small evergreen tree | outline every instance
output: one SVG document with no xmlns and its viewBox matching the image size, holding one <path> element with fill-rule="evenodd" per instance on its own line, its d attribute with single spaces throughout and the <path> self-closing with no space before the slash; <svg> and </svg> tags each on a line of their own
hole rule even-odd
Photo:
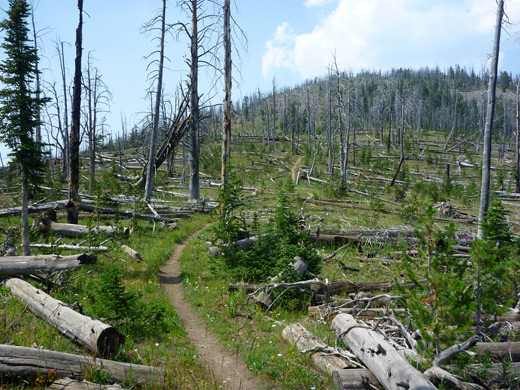
<svg viewBox="0 0 520 390">
<path fill-rule="evenodd" d="M 506 310 L 508 306 L 512 304 L 515 297 L 513 283 L 515 283 L 514 276 L 516 267 L 513 263 L 514 253 L 516 247 L 512 232 L 505 216 L 505 211 L 500 199 L 494 198 L 487 214 L 487 219 L 481 222 L 482 239 L 476 239 L 471 249 L 471 258 L 476 267 L 476 272 L 477 328 L 479 330 L 481 313 L 495 316 Z"/>
<path fill-rule="evenodd" d="M 412 288 L 405 287 L 399 288 L 407 300 L 407 306 L 410 313 L 410 320 L 415 328 L 420 330 L 422 338 L 419 344 L 421 351 L 425 356 L 432 357 L 437 354 L 443 349 L 450 346 L 462 336 L 467 336 L 472 325 L 471 314 L 474 309 L 472 290 L 467 288 L 468 263 L 453 256 L 453 249 L 455 230 L 453 223 L 442 229 L 436 229 L 433 218 L 435 212 L 431 205 L 426 210 L 422 228 L 415 231 L 420 243 L 418 248 L 420 256 L 415 259 L 405 254 L 404 270 L 407 277 L 416 287 Z M 427 267 L 423 267 L 425 260 Z"/>
<path fill-rule="evenodd" d="M 22 188 L 22 239 L 24 255 L 30 255 L 28 216 L 28 197 L 29 191 L 41 182 L 45 167 L 43 160 L 42 144 L 34 140 L 34 132 L 40 121 L 38 113 L 47 100 L 38 97 L 38 93 L 33 86 L 33 82 L 36 75 L 38 58 L 36 50 L 29 37 L 28 18 L 30 14 L 30 8 L 26 0 L 9 0 L 9 8 L 6 19 L 0 23 L 0 27 L 5 33 L 4 42 L 0 45 L 5 52 L 6 57 L 0 65 L 0 80 L 4 85 L 0 92 L 0 140 L 6 143 L 11 150 L 12 163 L 20 165 Z"/>
</svg>

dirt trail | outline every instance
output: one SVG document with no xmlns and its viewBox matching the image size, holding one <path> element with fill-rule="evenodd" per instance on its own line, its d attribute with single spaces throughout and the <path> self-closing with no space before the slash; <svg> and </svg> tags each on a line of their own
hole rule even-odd
<svg viewBox="0 0 520 390">
<path fill-rule="evenodd" d="M 214 334 L 210 332 L 204 323 L 196 314 L 184 296 L 179 260 L 187 243 L 199 234 L 204 228 L 189 236 L 184 243 L 176 247 L 173 254 L 162 268 L 160 274 L 161 285 L 168 297 L 185 328 L 191 342 L 199 352 L 200 358 L 208 364 L 217 381 L 217 386 L 222 386 L 223 389 L 238 390 L 261 389 L 260 382 L 247 368 L 238 354 L 233 354 L 223 348 Z"/>
<path fill-rule="evenodd" d="M 301 161 L 303 157 L 304 156 L 300 156 L 294 164 L 292 168 L 291 167 L 291 172 L 292 180 L 295 181 L 296 179 L 296 172 Z"/>
</svg>

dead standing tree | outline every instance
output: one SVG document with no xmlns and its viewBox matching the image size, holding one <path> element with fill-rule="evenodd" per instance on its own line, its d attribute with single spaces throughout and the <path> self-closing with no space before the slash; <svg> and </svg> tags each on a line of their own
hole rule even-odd
<svg viewBox="0 0 520 390">
<path fill-rule="evenodd" d="M 68 86 L 66 78 L 66 73 L 64 49 L 64 42 L 56 42 L 56 49 L 58 53 L 60 64 L 60 68 L 62 80 L 63 96 L 63 106 L 64 110 L 63 127 L 61 125 L 58 99 L 56 99 L 56 105 L 58 112 L 59 127 L 62 134 L 63 144 L 63 159 L 62 180 L 64 183 L 67 179 L 69 174 L 69 167 L 70 161 L 69 157 L 70 153 L 69 125 L 68 118 Z"/>
<path fill-rule="evenodd" d="M 492 133 L 495 110 L 496 88 L 501 31 L 502 27 L 502 20 L 504 13 L 504 0 L 498 0 L 493 51 L 491 58 L 491 70 L 489 79 L 487 105 L 486 120 L 484 134 L 483 156 L 482 165 L 482 178 L 479 215 L 479 224 L 477 236 L 482 239 L 482 224 L 485 220 L 489 205 L 490 188 L 491 155 Z"/>
<path fill-rule="evenodd" d="M 102 80 L 101 76 L 97 68 L 91 66 L 91 52 L 89 52 L 87 62 L 86 74 L 87 78 L 84 82 L 84 88 L 86 92 L 87 104 L 88 104 L 86 134 L 87 132 L 88 142 L 90 178 L 90 188 L 93 188 L 95 182 L 96 150 L 96 146 L 99 136 L 97 131 L 98 125 L 98 114 L 103 110 L 101 106 L 103 105 L 108 107 L 112 95 Z"/>
<path fill-rule="evenodd" d="M 225 88 L 223 116 L 223 130 L 222 153 L 222 164 L 221 179 L 223 188 L 225 189 L 227 184 L 227 179 L 229 160 L 231 145 L 231 98 L 232 78 L 231 41 L 230 12 L 230 0 L 224 0 L 224 40 L 225 62 Z"/>
<path fill-rule="evenodd" d="M 516 159 L 516 167 L 515 184 L 515 188 L 516 192 L 520 192 L 520 76 L 516 80 L 516 153 L 515 151 Z"/>
<path fill-rule="evenodd" d="M 200 131 L 201 117 L 200 96 L 198 88 L 198 78 L 200 65 L 212 67 L 218 74 L 218 69 L 216 65 L 218 62 L 218 57 L 216 52 L 219 42 L 213 42 L 212 38 L 217 30 L 217 15 L 208 13 L 205 6 L 209 3 L 218 6 L 218 2 L 214 0 L 183 0 L 179 2 L 179 6 L 191 19 L 191 26 L 180 21 L 174 25 L 178 28 L 179 34 L 184 33 L 189 38 L 190 44 L 190 56 L 187 62 L 190 68 L 190 106 L 191 118 L 189 132 L 189 163 L 190 167 L 189 194 L 190 199 L 196 201 L 200 200 L 200 179 L 199 175 L 200 153 Z"/>
<path fill-rule="evenodd" d="M 72 120 L 70 136 L 69 192 L 68 196 L 71 207 L 68 208 L 67 217 L 67 222 L 77 224 L 78 220 L 78 211 L 74 203 L 78 201 L 79 189 L 79 158 L 80 136 L 81 96 L 81 85 L 82 71 L 81 67 L 82 55 L 82 35 L 83 13 L 83 0 L 78 0 L 79 22 L 76 32 L 76 48 L 75 69 L 73 89 L 72 112 Z"/>
<path fill-rule="evenodd" d="M 152 31 L 158 28 L 155 26 L 160 23 L 159 52 L 159 61 L 158 65 L 157 76 L 152 76 L 152 78 L 157 80 L 153 119 L 153 123 L 146 177 L 144 199 L 146 200 L 150 199 L 153 185 L 153 178 L 155 174 L 155 163 L 154 163 L 156 152 L 157 136 L 158 132 L 161 103 L 161 97 L 163 80 L 164 58 L 164 46 L 166 31 L 166 0 L 162 0 L 162 8 L 161 13 L 144 26 L 144 31 Z M 153 55 L 158 51 L 154 51 Z"/>
</svg>

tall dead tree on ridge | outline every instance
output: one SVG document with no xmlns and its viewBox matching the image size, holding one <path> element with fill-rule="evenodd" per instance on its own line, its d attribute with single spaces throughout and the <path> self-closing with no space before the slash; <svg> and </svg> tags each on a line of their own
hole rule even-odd
<svg viewBox="0 0 520 390">
<path fill-rule="evenodd" d="M 158 132 L 161 103 L 161 99 L 163 79 L 164 57 L 164 46 L 166 30 L 166 24 L 165 20 L 166 14 L 166 6 L 167 0 L 162 0 L 162 9 L 160 15 L 154 18 L 145 26 L 145 30 L 150 31 L 156 28 L 156 23 L 160 23 L 159 54 L 159 63 L 158 67 L 156 91 L 153 116 L 153 123 L 147 167 L 147 171 L 145 185 L 145 189 L 144 200 L 150 200 L 153 184 L 153 180 L 155 173 L 155 159 L 157 144 L 157 136 Z"/>
<path fill-rule="evenodd" d="M 495 111 L 496 89 L 501 32 L 502 26 L 502 20 L 504 13 L 504 0 L 498 0 L 493 51 L 491 57 L 491 65 L 488 88 L 487 103 L 486 120 L 484 132 L 483 157 L 482 162 L 482 178 L 480 204 L 479 212 L 477 237 L 482 239 L 482 224 L 486 219 L 486 215 L 489 207 L 490 187 L 491 155 L 492 131 Z"/>
<path fill-rule="evenodd" d="M 78 220 L 78 211 L 74 203 L 78 201 L 79 189 L 79 158 L 80 136 L 81 95 L 81 87 L 82 71 L 81 67 L 82 55 L 82 36 L 83 14 L 83 0 L 78 0 L 79 22 L 76 32 L 76 48 L 75 69 L 73 89 L 72 110 L 72 119 L 70 135 L 70 143 L 69 186 L 68 197 L 70 205 L 67 214 L 67 222 L 77 224 Z"/>
<path fill-rule="evenodd" d="M 221 175 L 222 185 L 225 190 L 227 183 L 227 172 L 229 161 L 231 142 L 231 98 L 232 78 L 231 41 L 230 12 L 230 0 L 224 0 L 224 41 L 225 63 L 225 90 L 223 106 L 223 130 L 222 153 L 222 168 Z"/>
<path fill-rule="evenodd" d="M 515 191 L 520 194 L 520 77 L 517 78 L 516 91 L 516 154 L 516 164 L 515 185 Z"/>
</svg>

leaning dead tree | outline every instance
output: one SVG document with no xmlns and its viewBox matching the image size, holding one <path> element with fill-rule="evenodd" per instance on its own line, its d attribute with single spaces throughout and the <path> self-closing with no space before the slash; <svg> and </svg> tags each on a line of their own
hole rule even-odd
<svg viewBox="0 0 520 390">
<path fill-rule="evenodd" d="M 166 160 L 169 154 L 175 149 L 189 129 L 190 128 L 191 118 L 187 113 L 190 100 L 189 95 L 185 93 L 181 90 L 182 97 L 179 106 L 175 115 L 171 120 L 169 126 L 166 130 L 166 134 L 164 139 L 155 154 L 155 157 L 153 161 L 152 173 L 156 172 L 159 168 Z M 143 170 L 141 178 L 135 185 L 140 184 L 143 180 L 146 181 L 150 171 L 147 165 Z"/>
</svg>

